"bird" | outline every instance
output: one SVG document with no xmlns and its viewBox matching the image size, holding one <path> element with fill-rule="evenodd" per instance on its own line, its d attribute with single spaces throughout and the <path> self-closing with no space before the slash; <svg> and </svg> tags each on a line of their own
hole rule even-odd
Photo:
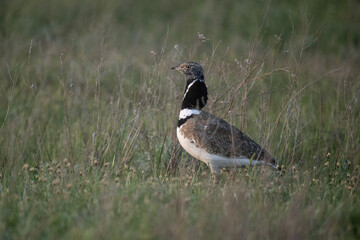
<svg viewBox="0 0 360 240">
<path fill-rule="evenodd" d="M 237 128 L 226 121 L 201 109 L 206 105 L 208 98 L 208 92 L 204 77 L 204 71 L 202 66 L 195 62 L 186 62 L 171 68 L 181 73 L 186 78 L 186 85 L 177 124 L 177 137 L 180 144 L 191 156 L 207 164 L 214 178 L 214 182 L 218 182 L 220 171 L 223 169 L 237 167 L 244 167 L 250 165 L 266 165 L 279 170 L 275 160 L 268 152 L 252 139 Z"/>
</svg>

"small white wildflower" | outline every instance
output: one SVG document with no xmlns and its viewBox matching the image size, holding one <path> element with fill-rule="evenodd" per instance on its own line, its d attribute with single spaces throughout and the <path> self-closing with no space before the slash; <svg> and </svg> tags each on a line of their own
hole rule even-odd
<svg viewBox="0 0 360 240">
<path fill-rule="evenodd" d="M 179 48 L 178 44 L 175 44 L 174 47 L 176 50 L 179 50 Z"/>
<path fill-rule="evenodd" d="M 249 65 L 251 64 L 251 60 L 247 58 L 247 59 L 244 60 L 244 64 L 245 62 L 248 66 Z"/>
<path fill-rule="evenodd" d="M 157 52 L 152 50 L 150 53 L 155 56 L 157 55 Z"/>
<path fill-rule="evenodd" d="M 240 61 L 238 59 L 234 58 L 234 60 L 238 66 L 239 66 L 241 70 L 244 70 L 244 68 Z"/>
<path fill-rule="evenodd" d="M 210 39 L 207 39 L 205 35 L 202 33 L 198 32 L 198 37 L 202 42 L 206 42 L 208 40 Z"/>
</svg>

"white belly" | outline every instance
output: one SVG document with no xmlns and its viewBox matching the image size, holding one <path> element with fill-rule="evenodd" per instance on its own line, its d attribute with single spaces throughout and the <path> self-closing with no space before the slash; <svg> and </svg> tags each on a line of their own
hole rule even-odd
<svg viewBox="0 0 360 240">
<path fill-rule="evenodd" d="M 228 158 L 220 155 L 212 154 L 208 152 L 203 149 L 196 146 L 194 140 L 186 139 L 181 133 L 179 128 L 177 128 L 177 136 L 179 141 L 181 145 L 189 154 L 198 159 L 209 165 L 212 171 L 216 174 L 221 168 L 232 167 L 239 167 L 251 164 L 254 165 L 261 164 L 265 163 L 262 161 L 255 161 L 257 160 L 250 161 L 250 159 L 246 157 Z"/>
</svg>

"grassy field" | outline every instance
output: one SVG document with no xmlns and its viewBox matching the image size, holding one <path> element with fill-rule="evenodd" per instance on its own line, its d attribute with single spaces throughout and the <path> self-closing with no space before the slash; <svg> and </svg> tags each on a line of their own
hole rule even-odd
<svg viewBox="0 0 360 240">
<path fill-rule="evenodd" d="M 360 145 L 360 1 L 288 1 L 284 0 L 264 1 L 167 1 L 125 0 L 93 1 L 3 0 L 0 6 L 0 239 L 360 239 L 359 151 Z M 214 184 L 208 166 L 189 156 L 180 146 L 175 135 L 176 123 L 185 83 L 183 77 L 169 69 L 174 65 L 188 60 L 200 62 L 204 67 L 210 98 L 206 110 L 227 120 L 267 148 L 283 167 L 282 175 L 265 168 L 232 169 L 228 174 L 222 172 L 219 184 Z"/>
</svg>

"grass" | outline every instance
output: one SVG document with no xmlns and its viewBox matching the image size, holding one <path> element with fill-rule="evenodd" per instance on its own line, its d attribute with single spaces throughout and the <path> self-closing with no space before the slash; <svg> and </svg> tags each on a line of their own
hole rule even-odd
<svg viewBox="0 0 360 240">
<path fill-rule="evenodd" d="M 97 1 L 85 2 L 36 0 L 29 2 L 17 1 L 2 1 L 0 8 L 0 43 L 1 47 L 0 88 L 0 239 L 276 239 L 356 239 L 360 238 L 359 183 L 360 110 L 359 103 L 360 86 L 359 71 L 359 4 L 355 1 L 295 1 L 223 1 L 222 5 L 214 1 L 173 2 L 159 1 L 150 4 L 146 1 Z M 206 110 L 229 121 L 266 147 L 284 168 L 281 176 L 268 169 L 256 168 L 235 169 L 221 176 L 219 184 L 213 184 L 208 167 L 191 157 L 181 149 L 176 138 L 175 127 L 184 85 L 182 77 L 171 71 L 169 67 L 188 60 L 198 61 L 204 66 L 210 97 Z"/>
</svg>

